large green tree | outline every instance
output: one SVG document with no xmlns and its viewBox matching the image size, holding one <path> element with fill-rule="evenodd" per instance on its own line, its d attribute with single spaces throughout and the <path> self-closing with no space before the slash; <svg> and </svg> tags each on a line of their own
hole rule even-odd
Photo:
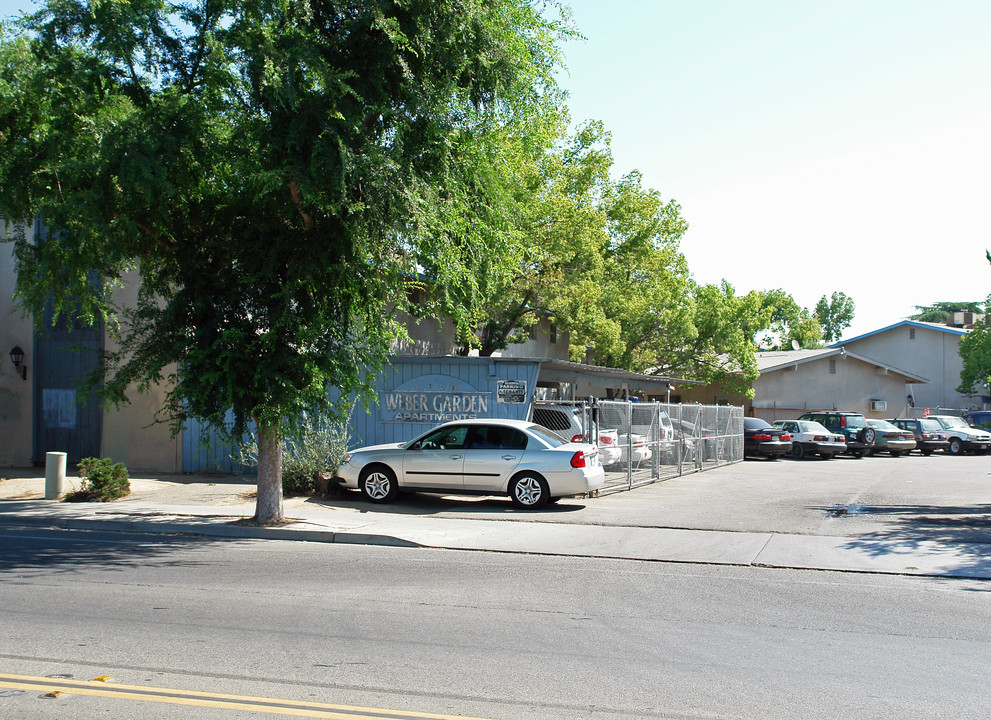
<svg viewBox="0 0 991 720">
<path fill-rule="evenodd" d="M 619 344 L 610 346 L 608 336 L 579 336 L 577 340 L 592 347 L 598 360 L 604 364 L 640 372 L 656 369 L 672 348 L 695 333 L 691 318 L 691 299 L 692 283 L 686 259 L 680 249 L 680 241 L 688 226 L 676 201 L 663 201 L 658 191 L 644 187 L 639 172 L 631 172 L 607 187 L 603 199 L 607 220 L 607 243 L 603 252 L 604 261 L 602 299 L 606 318 L 618 325 L 620 331 Z"/>
<path fill-rule="evenodd" d="M 931 305 L 917 306 L 918 313 L 911 315 L 908 319 L 925 322 L 944 324 L 957 312 L 963 312 L 980 313 L 984 312 L 984 306 L 979 302 L 964 301 L 960 302 L 950 301 L 935 302 Z"/>
<path fill-rule="evenodd" d="M 838 341 L 842 336 L 843 332 L 853 321 L 855 309 L 855 304 L 853 300 L 842 292 L 833 292 L 829 298 L 822 296 L 815 307 L 814 315 L 822 329 L 822 338 L 827 343 Z"/>
<path fill-rule="evenodd" d="M 281 456 L 283 427 L 307 411 L 334 412 L 329 393 L 365 391 L 395 332 L 388 309 L 405 301 L 404 284 L 429 257 L 440 286 L 471 287 L 480 258 L 505 258 L 486 186 L 497 160 L 492 141 L 504 127 L 523 127 L 552 101 L 558 27 L 527 0 L 203 0 L 173 3 L 160 0 L 49 0 L 38 13 L 0 40 L 0 213 L 9 218 L 41 217 L 51 230 L 43 243 L 16 239 L 17 298 L 36 314 L 52 296 L 56 315 L 70 314 L 79 322 L 107 321 L 125 352 L 107 355 L 105 395 L 122 403 L 131 387 L 166 382 L 172 421 L 195 414 L 219 425 L 233 408 L 235 436 L 256 422 L 259 439 L 257 522 L 282 521 Z M 111 289 L 134 270 L 141 290 L 137 308 L 115 308 Z M 473 317 L 472 292 L 461 292 L 463 317 Z"/>
<path fill-rule="evenodd" d="M 490 184 L 502 201 L 501 247 L 513 258 L 494 267 L 490 259 L 483 259 L 476 272 L 477 283 L 469 289 L 478 293 L 481 312 L 471 327 L 459 337 L 462 353 L 476 347 L 483 357 L 527 339 L 538 320 L 549 315 L 560 329 L 578 333 L 592 332 L 605 323 L 601 302 L 603 254 L 608 242 L 605 230 L 607 218 L 601 199 L 608 185 L 612 160 L 606 135 L 600 123 L 586 124 L 569 137 L 563 137 L 567 117 L 562 113 L 524 135 L 504 133 L 501 139 L 500 171 Z M 451 294 L 450 288 L 435 283 L 434 295 L 444 293 L 440 309 L 447 315 L 465 301 Z M 437 274 L 429 259 L 424 269 L 429 280 Z"/>
<path fill-rule="evenodd" d="M 972 394 L 991 395 L 991 347 L 991 327 L 984 322 L 976 325 L 967 335 L 961 338 L 959 346 L 959 353 L 963 363 L 957 392 L 968 395 Z"/>
</svg>

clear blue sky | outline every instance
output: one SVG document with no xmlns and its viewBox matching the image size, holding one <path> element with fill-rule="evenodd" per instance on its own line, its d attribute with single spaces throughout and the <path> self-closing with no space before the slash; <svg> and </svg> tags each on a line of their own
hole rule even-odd
<svg viewBox="0 0 991 720">
<path fill-rule="evenodd" d="M 565 46 L 568 73 L 562 75 L 574 120 L 600 119 L 612 134 L 617 175 L 639 169 L 647 185 L 680 203 L 690 228 L 681 245 L 698 282 L 730 281 L 740 292 L 781 287 L 808 308 L 836 289 L 847 293 L 857 303 L 857 315 L 847 337 L 891 324 L 914 312 L 913 306 L 945 300 L 983 300 L 991 291 L 991 267 L 983 256 L 991 244 L 991 41 L 991 2 L 985 0 L 571 0 L 575 22 L 586 39 Z M 33 7 L 29 0 L 0 0 L 0 17 Z"/>
<path fill-rule="evenodd" d="M 984 253 L 991 245 L 991 41 L 991 2 L 894 0 L 572 0 L 575 22 L 587 40 L 566 46 L 569 73 L 560 79 L 569 92 L 573 119 L 599 118 L 612 133 L 617 171 L 641 170 L 647 185 L 678 201 L 690 228 L 681 245 L 698 282 L 730 281 L 739 291 L 783 287 L 806 307 L 838 289 L 855 300 L 858 314 L 846 337 L 889 325 L 914 312 L 915 305 L 947 300 L 983 300 L 991 291 L 991 270 Z"/>
</svg>

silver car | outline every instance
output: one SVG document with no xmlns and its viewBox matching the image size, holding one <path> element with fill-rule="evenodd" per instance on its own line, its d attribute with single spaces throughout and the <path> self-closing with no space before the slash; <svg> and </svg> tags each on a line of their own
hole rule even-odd
<svg viewBox="0 0 991 720">
<path fill-rule="evenodd" d="M 589 494 L 604 485 L 604 473 L 595 445 L 569 441 L 544 427 L 530 422 L 501 419 L 473 419 L 445 423 L 407 442 L 359 448 L 347 453 L 338 469 L 337 480 L 343 487 L 356 488 L 371 502 L 384 503 L 393 500 L 399 491 L 442 492 L 456 494 L 507 494 L 517 507 L 528 509 L 538 508 L 561 497 Z"/>
</svg>

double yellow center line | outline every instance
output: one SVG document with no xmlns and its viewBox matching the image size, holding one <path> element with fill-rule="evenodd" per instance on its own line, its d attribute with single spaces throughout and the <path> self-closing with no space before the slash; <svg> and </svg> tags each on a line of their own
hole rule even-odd
<svg viewBox="0 0 991 720">
<path fill-rule="evenodd" d="M 152 687 L 110 684 L 100 681 L 88 681 L 4 674 L 0 674 L 0 688 L 5 688 L 46 693 L 85 695 L 127 700 L 236 710 L 314 718 L 329 718 L 339 720 L 485 720 L 480 718 L 352 706 L 234 695 Z"/>
</svg>

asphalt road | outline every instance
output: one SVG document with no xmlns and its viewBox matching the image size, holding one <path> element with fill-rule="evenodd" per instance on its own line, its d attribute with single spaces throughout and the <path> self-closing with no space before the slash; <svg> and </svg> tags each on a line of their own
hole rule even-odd
<svg viewBox="0 0 991 720">
<path fill-rule="evenodd" d="M 208 706 L 220 694 L 279 700 L 282 705 L 265 705 L 267 716 L 278 717 L 309 702 L 309 717 L 402 717 L 401 711 L 501 719 L 569 718 L 987 718 L 991 712 L 986 680 L 991 670 L 991 599 L 988 582 L 836 573 L 264 541 L 225 541 L 0 529 L 0 717 L 236 718 L 265 716 L 245 703 Z M 43 678 L 55 674 L 77 681 L 108 678 L 46 699 L 37 681 L 10 681 L 11 677 Z M 111 695 L 121 686 L 153 688 L 141 702 Z M 320 715 L 319 704 L 346 704 L 359 709 Z M 746 463 L 745 473 L 758 472 L 760 465 Z"/>
</svg>

